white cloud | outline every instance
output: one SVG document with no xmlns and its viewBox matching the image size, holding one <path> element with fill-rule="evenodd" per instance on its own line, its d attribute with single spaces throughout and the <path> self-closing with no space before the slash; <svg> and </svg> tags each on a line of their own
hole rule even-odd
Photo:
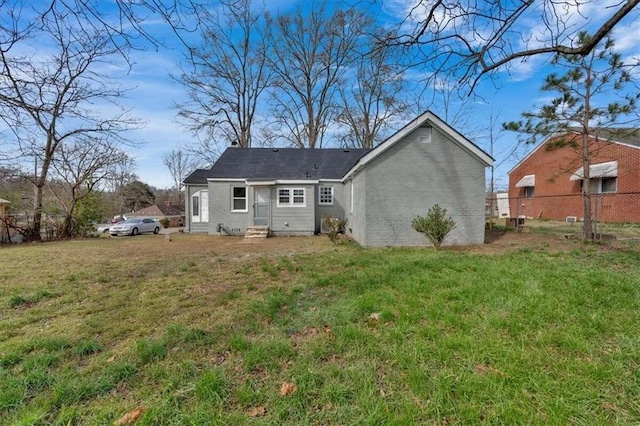
<svg viewBox="0 0 640 426">
<path fill-rule="evenodd" d="M 628 53 L 631 55 L 640 56 L 640 46 L 639 42 L 640 38 L 640 19 L 634 19 L 627 25 L 618 25 L 613 31 L 611 35 L 615 43 L 615 50 L 624 53 Z"/>
</svg>

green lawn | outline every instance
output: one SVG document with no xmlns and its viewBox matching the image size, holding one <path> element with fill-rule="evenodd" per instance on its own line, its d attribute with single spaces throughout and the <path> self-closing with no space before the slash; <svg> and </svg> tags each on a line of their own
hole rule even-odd
<svg viewBox="0 0 640 426">
<path fill-rule="evenodd" d="M 135 425 L 182 424 L 365 424 L 640 424 L 640 254 L 638 250 L 574 243 L 566 249 L 545 245 L 497 250 L 363 249 L 351 244 L 332 245 L 326 238 L 276 238 L 250 243 L 234 238 L 176 235 L 169 244 L 160 236 L 98 239 L 0 248 L 0 424 L 110 424 L 138 407 L 145 409 Z M 295 384 L 294 393 L 280 395 L 284 382 Z"/>
</svg>

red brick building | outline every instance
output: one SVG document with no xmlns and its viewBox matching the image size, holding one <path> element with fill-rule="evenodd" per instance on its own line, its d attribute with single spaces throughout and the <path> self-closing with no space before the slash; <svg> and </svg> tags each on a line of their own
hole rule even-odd
<svg viewBox="0 0 640 426">
<path fill-rule="evenodd" d="M 577 133 L 551 136 L 528 155 L 509 172 L 509 199 L 511 217 L 523 217 L 559 220 L 563 221 L 575 217 L 578 221 L 583 219 L 582 174 L 582 136 Z M 596 136 L 590 136 L 589 148 L 591 159 L 590 173 L 593 217 L 602 222 L 640 222 L 640 129 L 621 129 L 614 132 L 601 132 Z"/>
</svg>

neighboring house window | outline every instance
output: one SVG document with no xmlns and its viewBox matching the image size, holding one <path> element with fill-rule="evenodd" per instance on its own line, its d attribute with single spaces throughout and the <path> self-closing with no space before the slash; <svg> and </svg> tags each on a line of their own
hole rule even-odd
<svg viewBox="0 0 640 426">
<path fill-rule="evenodd" d="M 535 178 L 534 174 L 524 176 L 515 184 L 516 188 L 523 188 L 524 198 L 531 198 L 534 196 Z"/>
<path fill-rule="evenodd" d="M 305 198 L 305 188 L 278 188 L 278 201 L 277 203 L 278 207 L 283 207 L 296 206 L 303 207 L 306 205 Z"/>
<path fill-rule="evenodd" d="M 534 187 L 532 186 L 526 186 L 528 187 L 524 187 L 524 194 L 525 198 L 530 198 L 534 197 Z"/>
<path fill-rule="evenodd" d="M 590 178 L 590 191 L 592 194 L 607 193 L 613 193 L 617 192 L 617 177 L 607 177 L 603 178 Z M 583 187 L 583 182 L 581 179 L 580 184 L 581 191 Z"/>
<path fill-rule="evenodd" d="M 232 187 L 232 211 L 240 211 L 247 212 L 247 192 L 246 187 Z"/>
<path fill-rule="evenodd" d="M 208 190 L 201 190 L 192 195 L 191 204 L 191 210 L 192 222 L 208 222 L 209 218 L 208 211 Z"/>
<path fill-rule="evenodd" d="M 333 205 L 333 186 L 320 186 L 319 189 L 319 204 L 322 205 Z"/>
<path fill-rule="evenodd" d="M 610 177 L 608 178 L 602 178 L 601 181 L 601 192 L 604 193 L 615 193 L 617 190 L 617 178 L 615 177 Z"/>
</svg>

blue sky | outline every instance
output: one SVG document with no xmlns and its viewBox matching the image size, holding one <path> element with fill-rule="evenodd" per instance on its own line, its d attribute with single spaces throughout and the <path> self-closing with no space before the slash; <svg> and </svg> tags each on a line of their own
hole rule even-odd
<svg viewBox="0 0 640 426">
<path fill-rule="evenodd" d="M 185 100 L 184 89 L 170 78 L 170 74 L 178 75 L 182 55 L 180 46 L 163 23 L 151 20 L 146 25 L 147 29 L 165 40 L 169 48 L 151 49 L 133 54 L 134 66 L 131 73 L 123 79 L 122 84 L 131 88 L 123 104 L 132 109 L 134 115 L 146 121 L 145 128 L 131 133 L 130 137 L 145 144 L 129 152 L 136 158 L 136 172 L 142 181 L 160 188 L 171 187 L 171 177 L 162 162 L 162 155 L 195 138 L 177 122 L 173 103 Z M 543 104 L 549 95 L 539 91 L 542 80 L 550 71 L 549 57 L 535 57 L 522 62 L 513 63 L 510 72 L 503 71 L 495 81 L 483 79 L 477 88 L 478 99 L 470 100 L 465 115 L 469 121 L 458 130 L 467 134 L 473 128 L 474 142 L 489 152 L 487 129 L 490 114 L 498 115 L 497 123 L 519 119 L 522 112 Z M 496 169 L 497 186 L 507 185 L 507 171 L 533 147 L 529 146 L 517 146 L 517 135 L 512 133 L 501 133 L 494 146 L 494 157 L 499 165 Z M 617 28 L 613 34 L 618 50 L 627 58 L 640 56 L 640 22 L 637 12 Z M 396 24 L 405 18 L 411 7 L 409 0 L 380 0 L 369 9 L 382 27 Z M 304 2 L 293 0 L 265 0 L 265 7 L 273 14 L 290 12 Z M 584 15 L 596 22 L 609 13 L 605 7 L 609 4 L 617 4 L 618 1 L 601 0 L 594 7 L 583 9 Z M 523 31 L 533 33 L 537 30 L 537 21 L 524 22 Z M 569 19 L 577 25 L 585 24 L 586 18 L 568 12 Z M 442 116 L 440 105 L 433 105 L 429 108 Z M 342 2 L 330 0 L 329 5 L 341 6 Z"/>
</svg>

